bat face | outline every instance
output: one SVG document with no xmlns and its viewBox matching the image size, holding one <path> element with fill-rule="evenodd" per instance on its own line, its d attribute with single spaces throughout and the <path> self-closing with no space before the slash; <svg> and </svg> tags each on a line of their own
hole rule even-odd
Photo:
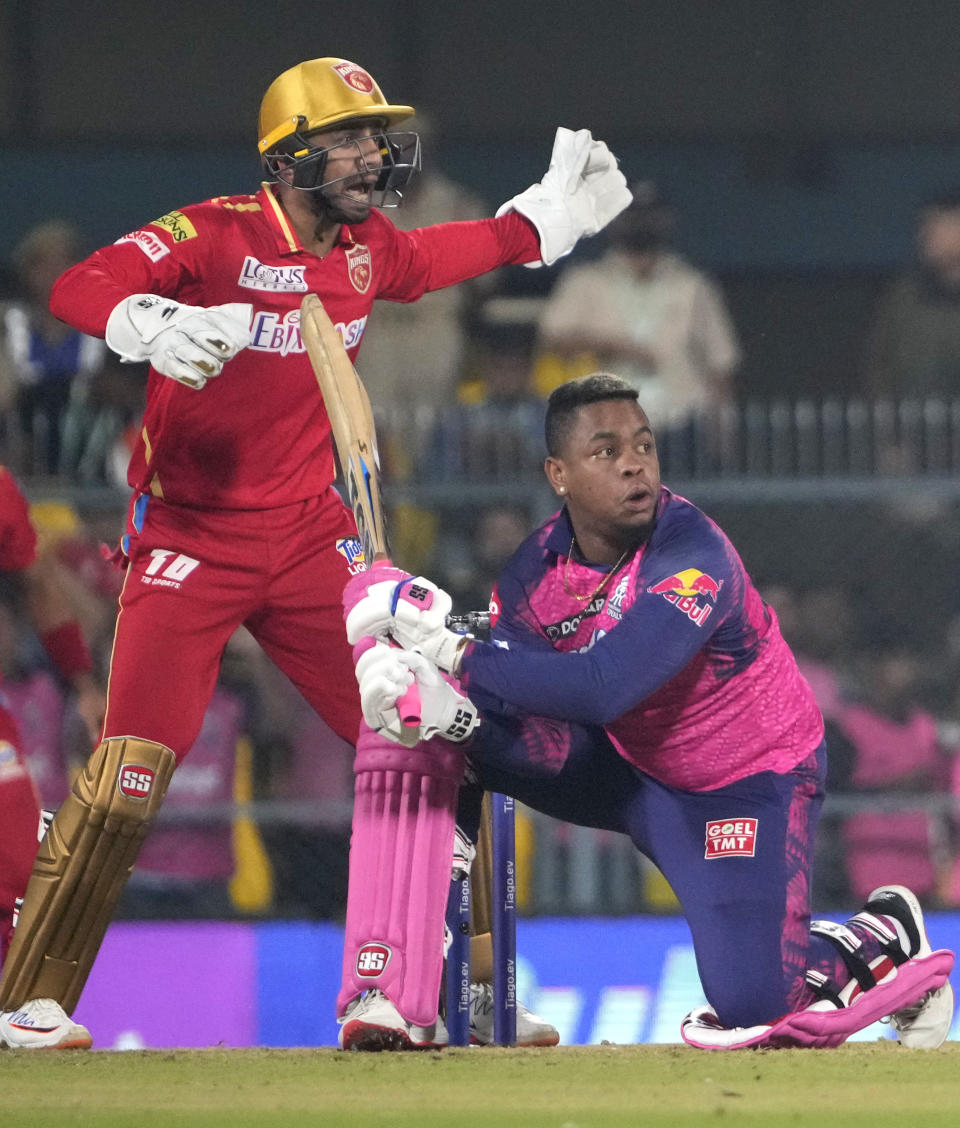
<svg viewBox="0 0 960 1128">
<path fill-rule="evenodd" d="M 373 416 L 368 396 L 350 361 L 337 331 L 316 295 L 310 293 L 304 297 L 301 307 L 301 331 L 329 417 L 338 459 L 344 476 L 348 503 L 353 511 L 368 568 L 375 558 L 389 556 L 379 475 L 379 462 Z"/>
<path fill-rule="evenodd" d="M 383 508 L 378 475 L 370 472 L 370 465 L 379 466 L 375 449 L 370 460 L 361 451 L 353 452 L 343 470 L 348 503 L 353 511 L 367 567 L 383 549 L 378 547 L 379 541 L 376 529 L 371 522 L 371 515 Z"/>
</svg>

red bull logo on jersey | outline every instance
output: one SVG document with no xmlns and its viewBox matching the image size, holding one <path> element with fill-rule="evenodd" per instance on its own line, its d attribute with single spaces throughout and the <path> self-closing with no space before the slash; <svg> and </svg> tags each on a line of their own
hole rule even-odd
<svg viewBox="0 0 960 1128">
<path fill-rule="evenodd" d="M 372 278 L 372 260 L 369 247 L 361 244 L 356 244 L 346 250 L 347 267 L 349 279 L 358 293 L 365 293 L 369 288 Z"/>
<path fill-rule="evenodd" d="M 709 859 L 727 857 L 754 857 L 758 823 L 756 817 L 726 820 L 711 820 L 706 823 L 705 858 Z"/>
<path fill-rule="evenodd" d="M 701 628 L 712 612 L 723 582 L 717 581 L 710 575 L 694 568 L 689 568 L 676 573 L 653 585 L 647 587 L 647 593 L 662 595 L 668 602 L 673 604 L 693 622 Z M 711 602 L 702 601 L 705 595 Z"/>
<path fill-rule="evenodd" d="M 350 574 L 355 575 L 365 570 L 366 566 L 365 556 L 361 541 L 356 538 L 340 538 L 335 543 L 335 548 L 347 561 Z"/>
<path fill-rule="evenodd" d="M 359 977 L 369 979 L 378 978 L 386 970 L 392 954 L 392 950 L 388 945 L 377 942 L 370 942 L 362 946 L 357 953 L 356 962 L 356 973 Z"/>
<path fill-rule="evenodd" d="M 343 60 L 335 64 L 332 68 L 349 87 L 364 94 L 371 94 L 374 89 L 374 83 L 372 77 L 364 70 L 356 64 L 346 60 Z"/>
</svg>

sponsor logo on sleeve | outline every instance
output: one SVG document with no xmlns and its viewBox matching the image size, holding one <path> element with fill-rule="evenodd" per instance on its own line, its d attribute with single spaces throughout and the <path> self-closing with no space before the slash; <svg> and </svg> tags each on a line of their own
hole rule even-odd
<svg viewBox="0 0 960 1128">
<path fill-rule="evenodd" d="M 140 249 L 151 261 L 156 262 L 169 253 L 169 249 L 157 235 L 144 229 L 129 233 L 116 240 L 116 244 L 131 243 L 137 245 Z"/>
<path fill-rule="evenodd" d="M 368 245 L 356 244 L 346 250 L 348 274 L 351 283 L 360 294 L 365 293 L 369 288 L 372 278 L 372 264 L 371 255 Z"/>
<path fill-rule="evenodd" d="M 197 237 L 197 232 L 191 221 L 181 212 L 173 211 L 153 221 L 150 226 L 158 226 L 170 231 L 174 241 L 178 243 Z"/>
<path fill-rule="evenodd" d="M 388 945 L 377 942 L 370 942 L 362 946 L 357 953 L 356 962 L 356 972 L 359 977 L 366 979 L 372 979 L 380 977 L 388 966 L 393 951 Z"/>
<path fill-rule="evenodd" d="M 754 857 L 758 823 L 756 818 L 706 821 L 705 859 L 729 857 Z"/>
<path fill-rule="evenodd" d="M 333 71 L 351 88 L 363 94 L 371 94 L 374 89 L 374 83 L 372 77 L 364 70 L 354 63 L 343 60 L 332 66 Z"/>
<path fill-rule="evenodd" d="M 646 588 L 648 593 L 661 595 L 669 602 L 674 605 L 700 628 L 712 612 L 723 583 L 695 568 L 689 568 L 674 574 Z"/>
<path fill-rule="evenodd" d="M 276 266 L 264 264 L 252 256 L 246 255 L 238 280 L 239 287 L 270 292 L 306 292 L 308 288 L 305 278 L 306 267 L 302 266 Z"/>
</svg>

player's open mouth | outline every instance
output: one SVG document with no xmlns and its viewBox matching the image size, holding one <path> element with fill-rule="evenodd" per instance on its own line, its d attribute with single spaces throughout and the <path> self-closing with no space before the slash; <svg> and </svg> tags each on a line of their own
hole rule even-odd
<svg viewBox="0 0 960 1128">
<path fill-rule="evenodd" d="M 638 488 L 630 492 L 624 499 L 625 503 L 629 505 L 633 505 L 637 506 L 645 504 L 650 500 L 650 491 L 645 488 Z"/>
<path fill-rule="evenodd" d="M 348 196 L 354 199 L 367 201 L 370 197 L 373 187 L 373 182 L 355 181 L 345 185 L 341 189 L 341 194 Z"/>
</svg>

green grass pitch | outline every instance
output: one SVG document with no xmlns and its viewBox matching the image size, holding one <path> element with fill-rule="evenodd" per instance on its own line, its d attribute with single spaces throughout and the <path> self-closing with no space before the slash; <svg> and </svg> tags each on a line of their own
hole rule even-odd
<svg viewBox="0 0 960 1128">
<path fill-rule="evenodd" d="M 949 1043 L 935 1051 L 908 1051 L 892 1042 L 850 1044 L 835 1050 L 704 1052 L 680 1046 L 561 1047 L 547 1050 L 452 1049 L 441 1052 L 393 1054 L 346 1054 L 331 1050 L 225 1050 L 106 1052 L 0 1052 L 0 1123 L 6 1128 L 150 1128 L 157 1126 L 234 1128 L 313 1125 L 329 1128 L 593 1128 L 683 1125 L 713 1126 L 910 1128 L 960 1125 L 960 1044 Z"/>
</svg>

